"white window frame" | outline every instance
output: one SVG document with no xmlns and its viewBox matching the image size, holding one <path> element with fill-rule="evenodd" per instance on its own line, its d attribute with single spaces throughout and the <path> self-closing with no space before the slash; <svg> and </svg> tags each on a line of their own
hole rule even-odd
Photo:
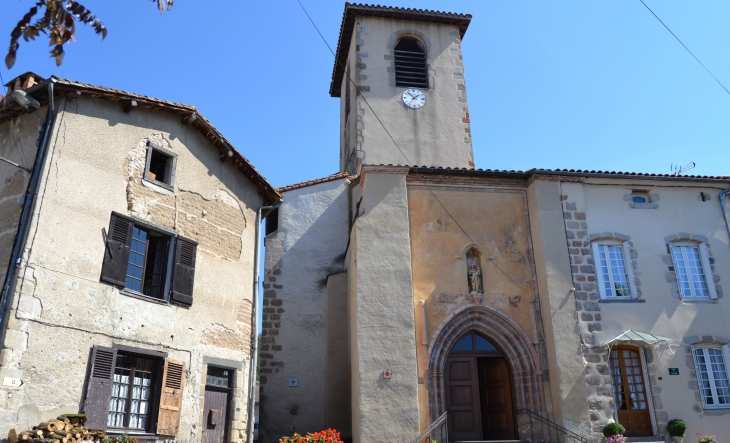
<svg viewBox="0 0 730 443">
<path fill-rule="evenodd" d="M 621 300 L 634 299 L 638 296 L 634 275 L 630 247 L 628 241 L 608 240 L 597 240 L 592 243 L 593 256 L 594 262 L 594 268 L 598 284 L 600 297 L 605 300 Z M 605 294 L 605 283 L 601 269 L 601 262 L 599 250 L 600 246 L 621 246 L 623 251 L 624 266 L 626 270 L 626 275 L 629 285 L 630 293 L 628 297 L 615 295 L 615 286 L 613 280 L 613 273 L 609 272 L 610 286 L 612 289 L 612 294 Z M 609 270 L 610 272 L 610 259 L 609 261 Z"/>
<path fill-rule="evenodd" d="M 684 242 L 670 242 L 670 253 L 674 267 L 675 276 L 677 280 L 677 288 L 680 298 L 691 300 L 705 300 L 709 299 L 713 300 L 717 299 L 717 291 L 715 285 L 713 271 L 709 259 L 709 253 L 706 243 Z M 699 250 L 700 261 L 708 289 L 708 296 L 701 296 L 695 295 L 695 289 L 692 275 L 688 267 L 689 261 L 685 249 L 681 249 L 685 267 L 684 269 L 687 276 L 691 295 L 687 296 L 683 295 L 678 273 L 678 265 L 674 256 L 674 247 L 682 247 L 697 247 Z"/>
<path fill-rule="evenodd" d="M 712 374 L 711 368 L 708 368 L 710 359 L 707 350 L 710 349 L 716 349 L 721 350 L 721 355 L 723 359 L 723 364 L 725 368 L 725 372 L 726 376 L 730 377 L 729 369 L 727 363 L 730 359 L 730 346 L 726 345 L 719 346 L 715 345 L 691 345 L 692 356 L 695 367 L 700 394 L 704 409 L 730 409 L 730 403 L 726 404 L 719 404 L 719 399 L 717 393 L 717 388 L 715 382 L 714 374 Z M 700 377 L 700 367 L 695 354 L 697 350 L 702 350 L 705 358 L 707 372 L 713 399 L 716 403 L 713 405 L 709 405 L 705 403 L 705 398 L 702 392 L 702 381 Z"/>
</svg>

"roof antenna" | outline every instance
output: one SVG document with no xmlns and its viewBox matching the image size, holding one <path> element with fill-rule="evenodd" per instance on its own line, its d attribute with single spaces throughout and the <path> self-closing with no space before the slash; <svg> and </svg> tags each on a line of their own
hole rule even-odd
<svg viewBox="0 0 730 443">
<path fill-rule="evenodd" d="M 680 166 L 680 164 L 672 164 L 670 170 L 671 168 L 671 175 L 678 176 L 680 176 L 685 172 L 694 168 L 695 168 L 696 164 L 693 160 L 691 162 L 683 166 Z"/>
</svg>

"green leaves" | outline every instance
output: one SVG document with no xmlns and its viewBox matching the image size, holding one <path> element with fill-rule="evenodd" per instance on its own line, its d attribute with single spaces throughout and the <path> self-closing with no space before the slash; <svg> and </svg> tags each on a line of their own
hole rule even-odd
<svg viewBox="0 0 730 443">
<path fill-rule="evenodd" d="M 16 60 L 19 47 L 19 40 L 21 36 L 25 42 L 36 39 L 42 33 L 49 36 L 49 45 L 53 47 L 49 55 L 54 58 L 57 66 L 61 65 L 65 54 L 64 45 L 72 40 L 76 41 L 75 36 L 78 21 L 91 27 L 97 35 L 101 35 L 102 40 L 106 38 L 108 31 L 106 27 L 99 18 L 88 9 L 77 1 L 69 0 L 64 4 L 64 0 L 39 0 L 21 19 L 12 31 L 8 52 L 5 58 L 5 63 L 8 69 L 12 68 Z M 149 0 L 157 2 L 157 6 L 160 13 L 171 10 L 173 6 L 173 0 Z M 43 16 L 31 25 L 31 20 L 38 14 L 39 10 L 44 10 Z"/>
</svg>

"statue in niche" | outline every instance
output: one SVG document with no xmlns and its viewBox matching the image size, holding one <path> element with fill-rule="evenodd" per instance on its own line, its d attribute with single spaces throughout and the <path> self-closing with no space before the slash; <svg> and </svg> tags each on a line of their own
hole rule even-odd
<svg viewBox="0 0 730 443">
<path fill-rule="evenodd" d="M 467 263 L 468 283 L 469 293 L 484 293 L 483 284 L 483 278 L 481 266 L 481 254 L 474 248 L 470 248 L 466 255 Z"/>
</svg>

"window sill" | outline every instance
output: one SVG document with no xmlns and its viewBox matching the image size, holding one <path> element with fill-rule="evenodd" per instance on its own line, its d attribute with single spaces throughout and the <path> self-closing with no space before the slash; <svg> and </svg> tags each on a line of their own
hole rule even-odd
<svg viewBox="0 0 730 443">
<path fill-rule="evenodd" d="M 679 300 L 682 301 L 680 302 L 687 304 L 718 304 L 718 300 L 714 299 L 690 299 L 684 298 Z"/>
<path fill-rule="evenodd" d="M 599 298 L 598 303 L 605 303 L 609 304 L 614 303 L 646 303 L 646 299 L 600 299 Z"/>
<path fill-rule="evenodd" d="M 135 298 L 149 302 L 167 306 L 171 304 L 164 300 L 148 296 L 125 288 L 120 290 L 120 294 L 134 298 Z"/>
<path fill-rule="evenodd" d="M 146 182 L 162 188 L 168 191 L 174 192 L 174 186 L 169 184 L 148 178 L 145 176 L 141 178 Z"/>
</svg>

